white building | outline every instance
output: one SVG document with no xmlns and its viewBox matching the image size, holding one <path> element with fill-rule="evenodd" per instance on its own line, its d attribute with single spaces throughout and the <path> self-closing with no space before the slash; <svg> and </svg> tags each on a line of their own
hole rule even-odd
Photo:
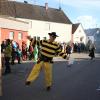
<svg viewBox="0 0 100 100">
<path fill-rule="evenodd" d="M 29 4 L 24 2 L 24 3 L 12 1 L 7 1 L 9 2 L 2 2 L 0 6 L 1 10 L 0 9 L 1 13 L 0 14 L 2 14 L 14 17 L 14 18 L 26 21 L 30 23 L 30 27 L 28 31 L 28 35 L 30 35 L 32 37 L 37 36 L 41 38 L 42 39 L 44 37 L 48 38 L 48 33 L 51 32 L 56 32 L 59 37 L 58 36 L 57 41 L 62 42 L 68 42 L 73 40 L 71 40 L 72 38 L 72 23 L 69 19 L 61 9 L 49 8 L 47 3 L 46 2 L 45 6 L 41 6 Z"/>
<path fill-rule="evenodd" d="M 78 24 L 73 24 L 72 29 L 73 39 L 73 43 L 82 43 L 86 44 L 86 41 L 87 37 L 85 32 L 81 24 L 77 23 Z"/>
<path fill-rule="evenodd" d="M 44 37 L 48 38 L 48 33 L 52 32 L 56 32 L 59 37 L 58 36 L 56 40 L 60 42 L 67 42 L 71 41 L 71 35 L 72 31 L 71 28 L 72 30 L 72 25 L 70 24 L 59 23 L 46 21 L 32 20 L 27 20 L 31 23 L 31 27 L 28 32 L 29 32 L 29 34 L 31 37 L 36 36 L 41 38 L 42 40 Z"/>
</svg>

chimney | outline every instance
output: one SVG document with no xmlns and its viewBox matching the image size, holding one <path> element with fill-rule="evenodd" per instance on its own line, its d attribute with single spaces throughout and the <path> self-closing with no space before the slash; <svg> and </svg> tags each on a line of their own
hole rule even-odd
<svg viewBox="0 0 100 100">
<path fill-rule="evenodd" d="M 45 9 L 48 10 L 48 3 L 45 3 Z"/>
</svg>

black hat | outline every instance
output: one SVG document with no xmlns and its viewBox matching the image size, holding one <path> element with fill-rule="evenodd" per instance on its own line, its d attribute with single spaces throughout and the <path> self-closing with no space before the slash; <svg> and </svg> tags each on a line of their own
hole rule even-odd
<svg viewBox="0 0 100 100">
<path fill-rule="evenodd" d="M 56 35 L 56 32 L 47 33 L 51 36 L 54 37 L 58 37 L 58 35 Z"/>
<path fill-rule="evenodd" d="M 6 39 L 6 40 L 9 44 L 11 41 L 10 39 Z"/>
<path fill-rule="evenodd" d="M 7 44 L 10 45 L 11 44 L 11 40 L 10 39 L 6 39 Z"/>
</svg>

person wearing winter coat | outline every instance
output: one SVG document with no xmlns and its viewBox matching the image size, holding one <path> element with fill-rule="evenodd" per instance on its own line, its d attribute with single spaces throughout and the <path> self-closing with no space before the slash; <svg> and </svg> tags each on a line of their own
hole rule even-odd
<svg viewBox="0 0 100 100">
<path fill-rule="evenodd" d="M 4 74 L 8 74 L 11 73 L 10 61 L 11 57 L 12 50 L 11 41 L 12 40 L 8 39 L 6 41 L 6 47 L 4 52 L 5 62 L 5 70 Z"/>
<path fill-rule="evenodd" d="M 89 48 L 89 55 L 91 58 L 92 61 L 95 57 L 95 50 L 96 48 L 94 44 L 92 43 Z"/>
</svg>

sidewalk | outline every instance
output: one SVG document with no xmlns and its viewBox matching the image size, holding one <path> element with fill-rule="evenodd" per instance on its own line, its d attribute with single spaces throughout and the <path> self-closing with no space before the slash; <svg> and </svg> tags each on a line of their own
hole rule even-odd
<svg viewBox="0 0 100 100">
<path fill-rule="evenodd" d="M 69 56 L 72 58 L 77 59 L 90 59 L 90 57 L 88 55 L 90 54 L 86 53 L 73 53 Z M 55 57 L 54 56 L 53 61 L 66 61 L 66 59 L 64 59 L 61 57 Z M 95 56 L 96 59 L 100 59 L 100 53 L 96 53 Z M 23 63 L 30 62 L 34 62 L 32 61 L 34 60 L 30 61 L 26 60 L 28 61 L 23 61 Z M 17 61 L 16 60 L 16 62 L 17 62 Z"/>
<path fill-rule="evenodd" d="M 87 55 L 90 55 L 87 53 L 73 53 L 72 52 L 71 57 L 76 58 L 91 58 Z M 95 56 L 96 58 L 100 58 L 100 54 L 98 53 L 96 53 Z"/>
<path fill-rule="evenodd" d="M 73 53 L 69 56 L 72 58 L 77 59 L 87 59 L 88 58 L 89 59 L 91 57 L 87 56 L 90 54 L 86 53 Z M 64 59 L 61 57 L 54 57 L 54 61 L 66 61 L 66 59 Z M 98 52 L 97 54 L 96 52 L 95 57 L 100 59 L 100 54 Z"/>
</svg>

